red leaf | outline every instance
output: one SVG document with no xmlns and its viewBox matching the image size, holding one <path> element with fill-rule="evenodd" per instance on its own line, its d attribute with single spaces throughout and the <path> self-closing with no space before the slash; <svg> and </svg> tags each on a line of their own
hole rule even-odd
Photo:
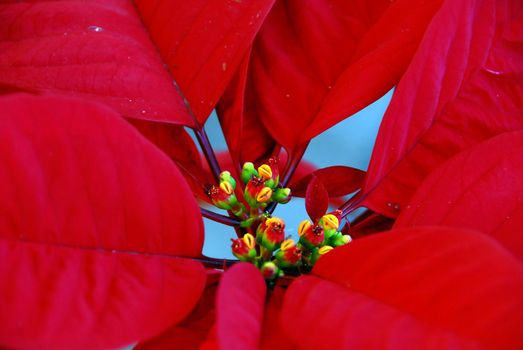
<svg viewBox="0 0 523 350">
<path fill-rule="evenodd" d="M 248 102 L 244 103 L 244 97 L 250 97 L 242 95 L 246 85 L 249 64 L 250 60 L 250 51 L 243 60 L 236 73 L 224 92 L 217 106 L 217 111 L 228 149 L 232 157 L 237 164 L 242 164 L 249 161 L 256 162 L 268 157 L 272 152 L 276 145 L 274 140 L 267 131 L 260 120 L 254 117 L 255 115 L 251 112 L 244 113 L 244 107 L 255 108 L 255 103 Z"/>
<path fill-rule="evenodd" d="M 342 230 L 344 234 L 349 234 L 353 239 L 357 239 L 365 236 L 373 234 L 390 230 L 394 224 L 394 220 L 377 213 L 371 212 L 373 211 L 368 211 L 357 218 L 348 225 L 343 228 Z"/>
<path fill-rule="evenodd" d="M 329 201 L 329 197 L 327 191 L 318 177 L 313 176 L 307 187 L 305 199 L 306 210 L 310 218 L 314 221 L 318 219 L 326 213 L 328 208 Z"/>
<path fill-rule="evenodd" d="M 179 348 L 188 349 L 199 349 L 209 333 L 215 319 L 215 301 L 216 291 L 218 286 L 217 282 L 213 282 L 208 279 L 206 287 L 198 303 L 190 315 L 179 324 L 169 329 L 158 337 L 152 339 L 138 344 L 132 349 L 139 350 L 154 350 L 175 349 Z"/>
<path fill-rule="evenodd" d="M 408 71 L 400 82 L 382 122 L 369 168 L 365 191 L 372 192 L 364 205 L 387 216 L 396 217 L 399 212 L 393 209 L 405 206 L 423 179 L 436 167 L 457 153 L 479 142 L 506 131 L 521 129 L 523 125 L 523 52 L 519 48 L 523 40 L 522 2 L 514 0 L 478 0 L 456 1 L 448 0 L 434 19 Z"/>
<path fill-rule="evenodd" d="M 54 1 L 5 3 L 0 5 L 0 82 L 10 84 L 25 89 L 54 92 L 103 102 L 126 116 L 141 119 L 164 121 L 178 124 L 193 125 L 194 121 L 189 115 L 182 99 L 172 84 L 172 79 L 164 67 L 141 22 L 131 1 L 116 0 L 104 1 L 73 1 L 60 0 Z"/>
<path fill-rule="evenodd" d="M 399 230 L 354 241 L 350 244 L 336 249 L 319 260 L 313 272 L 317 277 L 301 277 L 291 285 L 285 297 L 282 322 L 288 334 L 302 349 L 326 348 L 456 349 L 486 347 L 492 349 L 521 349 L 523 345 L 521 335 L 523 331 L 523 267 L 514 257 L 489 237 L 478 232 L 450 229 L 419 228 L 407 230 Z"/>
<path fill-rule="evenodd" d="M 202 220 L 192 194 L 172 162 L 141 136 L 115 112 L 103 106 L 64 98 L 11 95 L 0 99 L 0 185 L 0 295 L 0 345 L 18 348 L 92 348 L 123 346 L 142 338 L 150 337 L 182 319 L 197 301 L 204 282 L 203 267 L 198 263 L 176 257 L 200 255 L 203 239 Z"/>
<path fill-rule="evenodd" d="M 523 131 L 502 134 L 457 155 L 427 177 L 410 202 L 401 213 L 394 227 L 406 227 L 428 225 L 437 225 L 476 229 L 488 233 L 502 243 L 518 257 L 523 260 L 523 205 L 523 153 L 511 151 L 523 149 Z"/>
<path fill-rule="evenodd" d="M 252 114 L 248 119 L 261 120 L 277 142 L 291 152 L 321 132 L 367 105 L 381 96 L 394 86 L 409 62 L 427 24 L 439 5 L 440 0 L 433 0 L 421 3 L 403 0 L 396 1 L 392 6 L 389 0 L 371 1 L 314 1 L 304 6 L 302 1 L 289 0 L 276 2 L 260 31 L 254 43 L 245 92 L 236 97 L 245 101 L 245 114 Z"/>
<path fill-rule="evenodd" d="M 258 269 L 251 264 L 247 263 L 238 263 L 228 270 L 223 277 L 217 293 L 217 311 L 216 320 L 217 340 L 221 349 L 256 349 L 260 341 L 261 330 L 263 317 L 263 309 L 265 301 L 266 288 L 265 283 Z"/>
<path fill-rule="evenodd" d="M 153 143 L 175 162 L 187 181 L 195 195 L 200 198 L 209 199 L 203 190 L 203 186 L 211 176 L 207 177 L 201 161 L 201 156 L 192 139 L 182 126 L 164 123 L 160 123 L 134 119 L 127 120 L 137 128 L 140 133 Z"/>
<path fill-rule="evenodd" d="M 272 289 L 268 290 L 268 300 L 265 309 L 260 349 L 272 350 L 284 348 L 285 349 L 290 350 L 297 349 L 292 344 L 289 338 L 284 331 L 284 328 L 281 323 L 281 312 L 286 289 L 276 286 Z"/>
<path fill-rule="evenodd" d="M 332 166 L 326 168 L 318 169 L 297 181 L 292 188 L 292 192 L 294 196 L 301 197 L 305 196 L 306 189 L 313 176 L 317 177 L 325 187 L 329 197 L 337 197 L 352 193 L 353 192 L 360 188 L 363 183 L 365 172 L 355 168 L 344 166 Z"/>
<path fill-rule="evenodd" d="M 190 1 L 174 0 L 139 0 L 135 3 L 150 34 L 157 45 L 164 59 L 190 105 L 198 121 L 203 124 L 216 104 L 240 62 L 246 53 L 275 0 L 249 1 L 217 0 L 194 0 Z"/>
</svg>

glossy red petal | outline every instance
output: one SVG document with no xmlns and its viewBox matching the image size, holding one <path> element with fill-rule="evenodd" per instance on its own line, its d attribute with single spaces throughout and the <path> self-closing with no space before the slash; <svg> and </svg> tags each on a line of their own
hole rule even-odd
<svg viewBox="0 0 523 350">
<path fill-rule="evenodd" d="M 142 119 L 164 121 L 178 124 L 193 125 L 194 121 L 189 115 L 181 97 L 173 86 L 172 81 L 146 31 L 131 1 L 123 0 L 95 1 L 60 1 L 11 2 L 0 4 L 0 82 L 33 90 L 54 92 L 105 103 L 126 116 Z"/>
<path fill-rule="evenodd" d="M 477 229 L 489 234 L 498 240 L 523 261 L 523 195 L 523 153 L 514 150 L 523 149 L 523 131 L 503 134 L 482 143 L 454 157 L 428 176 L 398 218 L 394 227 L 405 227 L 435 225 Z"/>
<path fill-rule="evenodd" d="M 197 301 L 204 282 L 203 269 L 200 264 L 179 257 L 200 255 L 203 238 L 202 220 L 192 194 L 179 172 L 168 158 L 160 152 L 115 112 L 104 106 L 71 99 L 22 95 L 11 95 L 0 99 L 0 157 L 3 165 L 0 170 L 0 253 L 3 263 L 0 269 L 0 342 L 2 346 L 29 348 L 93 348 L 122 346 L 145 337 L 150 337 L 183 318 Z"/>
<path fill-rule="evenodd" d="M 400 211 L 393 209 L 404 207 L 424 178 L 441 163 L 468 147 L 503 132 L 521 129 L 523 125 L 523 52 L 521 48 L 523 41 L 523 4 L 516 0 L 478 0 L 456 1 L 448 0 L 433 20 L 409 69 L 398 86 L 383 120 L 369 167 L 365 190 L 372 193 L 363 205 L 388 216 L 396 217 Z"/>
<path fill-rule="evenodd" d="M 257 268 L 253 265 L 249 263 L 239 263 L 232 266 L 223 276 L 217 293 L 216 308 L 217 306 L 216 323 L 217 340 L 220 349 L 256 349 L 260 341 L 263 317 L 266 291 L 265 282 Z"/>
<path fill-rule="evenodd" d="M 285 297 L 282 322 L 291 338 L 303 348 L 375 348 L 398 349 L 410 348 L 423 349 L 461 349 L 465 348 L 520 349 L 523 345 L 523 298 L 523 265 L 493 239 L 478 232 L 453 229 L 417 228 L 406 230 L 397 230 L 354 241 L 346 246 L 338 248 L 319 259 L 312 273 L 318 277 L 301 277 L 291 285 Z"/>
<path fill-rule="evenodd" d="M 134 2 L 152 38 L 157 45 L 165 61 L 188 101 L 193 112 L 200 123 L 204 123 L 217 102 L 248 49 L 275 0 L 247 1 L 223 0 L 194 0 L 190 1 L 174 0 L 139 0 Z"/>
<path fill-rule="evenodd" d="M 344 166 L 332 166 L 326 168 L 318 169 L 295 182 L 291 188 L 294 196 L 300 197 L 304 196 L 309 182 L 310 182 L 313 176 L 315 176 L 322 182 L 330 197 L 337 197 L 349 194 L 355 191 L 362 186 L 366 172 L 355 168 Z"/>
<path fill-rule="evenodd" d="M 308 184 L 305 197 L 305 202 L 306 210 L 310 218 L 314 221 L 318 219 L 326 213 L 328 209 L 329 199 L 329 195 L 322 182 L 318 177 L 313 176 L 311 180 Z"/>
<path fill-rule="evenodd" d="M 408 63 L 427 24 L 441 1 L 435 0 L 421 3 L 402 0 L 397 1 L 392 6 L 389 0 L 371 1 L 314 1 L 304 5 L 302 1 L 277 1 L 254 42 L 244 100 L 247 105 L 244 112 L 252 114 L 254 119 L 261 120 L 274 138 L 289 151 L 293 151 L 321 132 L 380 97 L 395 85 Z"/>
</svg>

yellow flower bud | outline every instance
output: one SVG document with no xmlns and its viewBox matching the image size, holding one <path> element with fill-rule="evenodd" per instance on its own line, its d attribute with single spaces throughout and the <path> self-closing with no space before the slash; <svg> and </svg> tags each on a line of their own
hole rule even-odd
<svg viewBox="0 0 523 350">
<path fill-rule="evenodd" d="M 321 255 L 323 255 L 329 252 L 334 249 L 332 246 L 324 246 L 322 247 L 318 250 L 318 253 Z"/>
<path fill-rule="evenodd" d="M 220 187 L 225 193 L 229 195 L 233 193 L 233 188 L 231 184 L 227 181 L 224 181 L 220 183 Z"/>
<path fill-rule="evenodd" d="M 312 224 L 311 223 L 309 220 L 304 220 L 299 224 L 298 231 L 299 236 L 301 236 L 308 231 Z"/>
<path fill-rule="evenodd" d="M 254 249 L 255 245 L 255 239 L 253 235 L 249 233 L 246 233 L 242 238 L 245 243 L 246 246 L 250 249 Z"/>
<path fill-rule="evenodd" d="M 271 197 L 272 196 L 272 192 L 271 188 L 267 187 L 265 187 L 261 189 L 257 195 L 256 200 L 261 203 L 267 202 Z"/>
<path fill-rule="evenodd" d="M 286 239 L 288 240 L 283 241 L 280 248 L 283 252 L 284 251 L 293 247 L 295 244 L 294 240 L 290 239 Z"/>
<path fill-rule="evenodd" d="M 262 177 L 263 180 L 266 180 L 272 178 L 272 170 L 270 166 L 266 164 L 262 164 L 258 169 L 258 173 L 260 177 Z"/>
<path fill-rule="evenodd" d="M 335 215 L 331 214 L 327 214 L 322 217 L 322 219 L 323 225 L 325 230 L 333 230 L 331 229 L 337 230 L 339 226 L 339 221 L 337 217 Z"/>
</svg>

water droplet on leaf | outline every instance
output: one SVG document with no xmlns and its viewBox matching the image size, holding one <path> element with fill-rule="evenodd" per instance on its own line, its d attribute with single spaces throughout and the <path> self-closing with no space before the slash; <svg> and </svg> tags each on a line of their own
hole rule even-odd
<svg viewBox="0 0 523 350">
<path fill-rule="evenodd" d="M 101 27 L 94 25 L 92 25 L 87 28 L 89 31 L 98 32 L 102 32 L 104 29 Z"/>
</svg>

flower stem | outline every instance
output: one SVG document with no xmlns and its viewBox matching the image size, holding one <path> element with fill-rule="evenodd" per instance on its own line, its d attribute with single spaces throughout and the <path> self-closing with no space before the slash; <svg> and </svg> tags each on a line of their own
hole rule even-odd
<svg viewBox="0 0 523 350">
<path fill-rule="evenodd" d="M 362 195 L 361 190 L 358 192 L 341 206 L 339 208 L 342 212 L 342 217 L 344 217 L 351 213 L 355 208 L 357 208 L 366 197 L 366 195 Z"/>
<path fill-rule="evenodd" d="M 193 130 L 204 155 L 214 177 L 217 183 L 219 181 L 219 176 L 221 172 L 220 166 L 211 145 L 207 135 L 203 126 L 193 129 Z"/>
<path fill-rule="evenodd" d="M 202 208 L 200 208 L 202 216 L 203 216 L 209 219 L 222 224 L 235 227 L 240 225 L 240 221 L 237 219 L 222 215 L 206 209 Z"/>
</svg>

